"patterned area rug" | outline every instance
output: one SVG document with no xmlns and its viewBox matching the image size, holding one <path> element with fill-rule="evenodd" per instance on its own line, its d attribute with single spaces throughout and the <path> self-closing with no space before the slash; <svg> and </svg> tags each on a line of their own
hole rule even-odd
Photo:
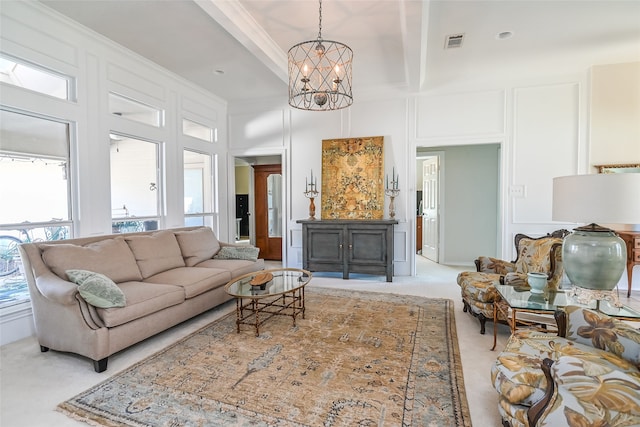
<svg viewBox="0 0 640 427">
<path fill-rule="evenodd" d="M 295 328 L 290 317 L 274 316 L 262 326 L 260 337 L 255 337 L 253 328 L 245 326 L 236 334 L 235 311 L 167 348 L 58 406 L 58 410 L 93 425 L 110 426 L 465 426 L 471 426 L 464 386 L 452 304 L 450 300 L 388 294 L 325 289 L 309 287 L 306 292 L 306 318 L 298 320 Z"/>
</svg>

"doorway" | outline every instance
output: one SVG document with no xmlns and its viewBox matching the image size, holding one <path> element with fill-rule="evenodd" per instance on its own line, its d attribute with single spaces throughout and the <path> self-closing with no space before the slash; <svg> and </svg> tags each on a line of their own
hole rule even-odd
<svg viewBox="0 0 640 427">
<path fill-rule="evenodd" d="M 266 260 L 282 260 L 282 172 L 280 163 L 270 165 L 254 165 L 254 195 L 255 217 L 255 244 L 260 250 L 260 257 Z"/>
<path fill-rule="evenodd" d="M 420 247 L 416 247 L 416 258 L 429 259 L 441 264 L 452 265 L 470 265 L 474 259 L 481 255 L 495 256 L 497 252 L 497 244 L 501 241 L 500 228 L 501 221 L 500 212 L 501 143 L 496 143 L 430 147 L 417 147 L 415 176 L 417 225 L 416 230 L 416 243 L 420 240 L 417 235 L 419 226 L 422 225 Z M 437 166 L 431 161 L 435 156 L 439 159 Z"/>
</svg>

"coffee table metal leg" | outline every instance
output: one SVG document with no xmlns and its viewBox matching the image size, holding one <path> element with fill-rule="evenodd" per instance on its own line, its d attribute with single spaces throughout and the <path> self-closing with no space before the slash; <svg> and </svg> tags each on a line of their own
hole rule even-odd
<svg viewBox="0 0 640 427">
<path fill-rule="evenodd" d="M 257 306 L 257 304 L 255 300 L 252 300 L 252 310 L 255 316 L 255 327 L 256 331 L 255 336 L 258 337 L 259 335 L 259 310 Z"/>
<path fill-rule="evenodd" d="M 236 317 L 237 333 L 240 333 L 240 326 L 242 313 L 241 302 L 241 298 L 236 298 Z"/>
</svg>

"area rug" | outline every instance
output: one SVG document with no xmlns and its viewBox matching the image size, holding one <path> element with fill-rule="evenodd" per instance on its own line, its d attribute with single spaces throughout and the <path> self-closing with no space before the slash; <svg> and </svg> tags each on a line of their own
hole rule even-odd
<svg viewBox="0 0 640 427">
<path fill-rule="evenodd" d="M 74 418 L 99 426 L 436 426 L 471 426 L 462 373 L 452 302 L 445 299 L 433 299 L 382 293 L 359 292 L 308 287 L 306 294 L 306 316 L 293 327 L 291 317 L 275 316 L 265 323 L 257 338 L 253 327 L 243 326 L 240 333 L 236 333 L 235 312 L 229 314 L 176 343 L 58 406 L 58 410 Z"/>
</svg>

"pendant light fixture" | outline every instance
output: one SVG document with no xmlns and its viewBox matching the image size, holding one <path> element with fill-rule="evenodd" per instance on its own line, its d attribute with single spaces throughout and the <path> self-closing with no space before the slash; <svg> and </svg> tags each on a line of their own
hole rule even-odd
<svg viewBox="0 0 640 427">
<path fill-rule="evenodd" d="M 293 46 L 288 53 L 289 95 L 289 105 L 302 110 L 321 111 L 336 110 L 348 107 L 353 103 L 352 88 L 352 67 L 353 53 L 350 47 L 342 43 L 322 39 L 322 0 L 319 0 L 319 28 L 317 40 L 302 42 Z"/>
</svg>

